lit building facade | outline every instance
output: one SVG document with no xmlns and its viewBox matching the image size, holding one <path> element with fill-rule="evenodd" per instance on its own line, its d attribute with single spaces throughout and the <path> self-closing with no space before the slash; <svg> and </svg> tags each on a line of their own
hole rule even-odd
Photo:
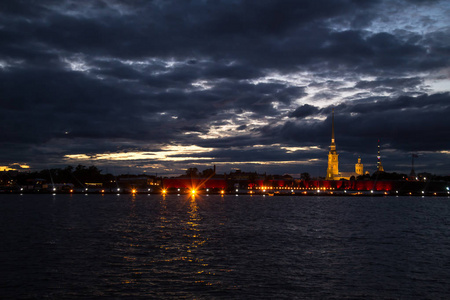
<svg viewBox="0 0 450 300">
<path fill-rule="evenodd" d="M 338 159 L 338 155 L 336 149 L 335 137 L 334 126 L 334 110 L 333 108 L 332 115 L 332 135 L 330 148 L 328 156 L 328 164 L 327 171 L 326 180 L 334 180 L 338 178 L 336 177 L 339 177 Z"/>
<path fill-rule="evenodd" d="M 363 164 L 361 163 L 361 159 L 359 156 L 358 161 L 355 165 L 355 172 L 339 172 L 339 162 L 338 158 L 339 154 L 337 153 L 335 140 L 334 117 L 334 108 L 332 114 L 332 135 L 330 148 L 328 156 L 328 165 L 327 169 L 326 180 L 343 180 L 341 179 L 349 180 L 353 178 L 355 179 L 359 176 L 364 175 Z"/>
<path fill-rule="evenodd" d="M 359 156 L 358 161 L 355 165 L 355 173 L 359 176 L 360 176 L 364 175 L 363 166 L 362 162 L 361 164 L 361 159 Z"/>
</svg>

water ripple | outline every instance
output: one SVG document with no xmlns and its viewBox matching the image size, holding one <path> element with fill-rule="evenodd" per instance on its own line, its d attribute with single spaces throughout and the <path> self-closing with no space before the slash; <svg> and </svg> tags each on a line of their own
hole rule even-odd
<svg viewBox="0 0 450 300">
<path fill-rule="evenodd" d="M 450 297 L 450 208 L 449 198 L 390 198 L 274 197 L 230 197 L 138 196 L 30 195 L 2 195 L 0 199 L 1 244 L 0 249 L 2 265 L 0 293 L 5 297 L 17 299 L 42 298 L 60 299 L 106 297 L 110 298 L 207 299 L 273 299 L 313 298 L 390 299 L 442 299 Z"/>
</svg>

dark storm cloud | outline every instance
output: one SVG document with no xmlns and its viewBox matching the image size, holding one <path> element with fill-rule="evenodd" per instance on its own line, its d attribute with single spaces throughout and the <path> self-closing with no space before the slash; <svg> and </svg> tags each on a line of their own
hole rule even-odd
<svg viewBox="0 0 450 300">
<path fill-rule="evenodd" d="M 212 2 L 205 6 L 194 1 L 159 5 L 155 2 L 133 12 L 132 18 L 119 14 L 107 5 L 80 11 L 76 14 L 67 14 L 54 3 L 51 10 L 45 1 L 35 4 L 42 15 L 39 20 L 35 14 L 28 16 L 35 22 L 26 22 L 21 18 L 9 20 L 21 40 L 26 40 L 28 45 L 36 43 L 64 51 L 78 53 L 89 53 L 99 56 L 110 55 L 123 58 L 144 57 L 148 56 L 193 58 L 198 57 L 209 57 L 214 60 L 223 59 L 235 60 L 252 66 L 290 70 L 297 65 L 309 65 L 325 60 L 332 64 L 346 64 L 363 63 L 362 68 L 400 67 L 408 62 L 412 55 L 423 54 L 424 58 L 418 62 L 427 65 L 432 56 L 425 58 L 425 48 L 418 44 L 408 44 L 388 33 L 382 33 L 371 35 L 359 30 L 351 30 L 340 32 L 331 31 L 324 22 L 329 18 L 346 16 L 351 19 L 355 12 L 368 9 L 376 2 L 322 1 L 305 1 L 300 4 L 296 1 L 264 1 L 256 3 L 246 1 L 233 3 Z M 135 10 L 133 6 L 122 3 L 126 9 Z M 79 5 L 72 10 L 83 9 Z"/>
<path fill-rule="evenodd" d="M 329 33 L 325 38 L 327 45 L 316 54 L 323 59 L 325 59 L 333 66 L 357 66 L 357 72 L 376 75 L 389 74 L 396 72 L 407 74 L 407 72 L 417 69 L 429 70 L 438 67 L 440 63 L 448 63 L 448 59 L 442 56 L 436 57 L 427 53 L 428 49 L 422 45 L 420 40 L 415 42 L 405 41 L 400 37 L 395 36 L 389 33 L 382 33 L 372 34 L 359 30 L 350 30 L 346 31 Z"/>
<path fill-rule="evenodd" d="M 336 111 L 340 111 L 343 113 L 380 113 L 384 111 L 395 111 L 398 113 L 401 111 L 419 111 L 426 115 L 432 116 L 434 112 L 447 109 L 450 105 L 448 92 L 443 94 L 425 95 L 416 97 L 402 96 L 395 99 L 379 99 L 381 100 L 364 99 L 348 104 L 343 104 L 336 107 Z"/>
<path fill-rule="evenodd" d="M 336 110 L 336 127 L 347 134 L 341 138 L 343 151 L 357 147 L 384 133 L 386 142 L 402 151 L 414 148 L 431 151 L 448 150 L 448 144 L 437 136 L 448 133 L 444 115 L 448 110 L 448 93 L 431 95 L 430 81 L 449 79 L 445 70 L 450 64 L 450 48 L 448 27 L 435 25 L 435 20 L 423 16 L 416 22 L 428 30 L 408 30 L 416 23 L 400 15 L 390 18 L 387 13 L 416 7 L 424 12 L 432 5 L 446 7 L 443 1 L 326 1 L 72 1 L 61 1 L 3 1 L 0 5 L 0 121 L 3 152 L 0 165 L 8 165 L 10 161 L 57 160 L 67 154 L 147 150 L 156 145 L 197 145 L 226 151 L 227 147 L 243 147 L 280 143 L 290 146 L 319 145 L 325 150 L 329 137 L 331 104 Z M 250 151 L 210 154 L 232 160 L 288 158 L 297 155 L 268 147 Z M 424 138 L 417 147 L 411 141 L 414 132 Z M 395 28 L 398 16 L 411 27 Z M 425 80 L 426 73 L 433 74 L 432 80 Z"/>
<path fill-rule="evenodd" d="M 301 118 L 307 117 L 318 113 L 319 111 L 320 110 L 316 107 L 311 105 L 306 104 L 302 106 L 297 108 L 295 111 L 290 114 L 290 117 Z"/>
<path fill-rule="evenodd" d="M 405 78 L 391 79 L 393 78 L 385 79 L 381 78 L 373 81 L 362 81 L 358 82 L 355 86 L 356 88 L 365 89 L 373 89 L 381 87 L 386 88 L 402 89 L 406 87 L 414 86 L 418 86 L 422 84 L 423 80 L 419 78 L 415 77 L 416 78 Z"/>
<path fill-rule="evenodd" d="M 377 100 L 365 99 L 335 106 L 335 122 L 336 138 L 341 149 L 348 151 L 362 151 L 366 153 L 371 151 L 371 144 L 378 139 L 382 139 L 384 143 L 389 144 L 392 148 L 407 152 L 414 151 L 444 151 L 450 148 L 450 142 L 443 137 L 450 134 L 450 127 L 445 125 L 447 116 L 450 112 L 450 93 L 426 95 L 416 97 L 403 96 L 393 99 L 385 99 Z M 331 109 L 321 110 L 316 108 L 300 107 L 299 112 L 300 116 L 306 115 L 311 116 L 322 114 L 329 115 L 325 121 L 309 122 L 300 122 L 289 121 L 282 126 L 273 128 L 265 133 L 274 136 L 281 136 L 287 141 L 294 140 L 300 143 L 315 142 L 325 148 L 329 143 L 331 135 Z"/>
</svg>

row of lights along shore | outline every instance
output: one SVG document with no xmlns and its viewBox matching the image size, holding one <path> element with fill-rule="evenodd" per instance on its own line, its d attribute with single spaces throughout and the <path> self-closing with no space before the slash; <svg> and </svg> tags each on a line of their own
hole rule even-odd
<svg viewBox="0 0 450 300">
<path fill-rule="evenodd" d="M 329 194 L 335 194 L 332 192 L 336 189 L 332 188 L 327 189 L 325 188 L 294 188 L 296 189 L 291 189 L 291 193 L 295 194 L 295 190 L 302 190 L 302 194 L 308 194 L 308 190 L 310 192 L 320 193 L 324 191 L 330 191 Z M 238 193 L 245 194 L 257 194 L 252 190 L 245 192 L 242 190 L 236 189 L 235 192 L 237 195 Z M 344 189 L 343 193 L 358 193 L 362 194 L 363 191 L 345 190 Z M 196 195 L 200 193 L 199 191 L 192 189 L 187 193 L 191 195 Z M 421 195 L 429 194 L 437 196 L 439 194 L 435 192 L 427 193 L 425 191 L 421 191 Z M 272 189 L 268 189 L 260 188 L 262 193 L 270 193 Z M 136 194 L 140 194 L 143 192 L 139 192 L 135 189 L 131 189 L 131 194 L 135 195 Z M 231 192 L 226 193 L 224 190 L 220 190 L 219 194 L 223 195 L 226 194 L 235 194 Z M 166 195 L 170 193 L 166 189 L 165 188 L 161 192 L 162 195 Z M 102 194 L 111 193 L 104 190 L 102 190 L 98 192 Z M 376 191 L 387 195 L 390 193 L 387 191 Z M 117 194 L 121 194 L 121 190 L 117 188 Z M 413 192 L 407 192 L 406 195 L 413 195 Z M 85 189 L 84 193 L 88 194 L 89 190 Z M 374 193 L 374 189 L 369 191 L 364 191 L 367 192 Z M 209 194 L 209 189 L 205 189 L 206 193 Z M 399 191 L 395 191 L 395 194 L 399 195 Z M 74 190 L 70 190 L 70 193 L 75 193 Z M 182 192 L 178 189 L 178 195 Z M 447 194 L 450 195 L 450 191 L 447 191 Z M 150 194 L 150 189 L 147 193 Z M 53 190 L 55 195 L 57 193 Z"/>
<path fill-rule="evenodd" d="M 236 194 L 240 193 L 243 194 L 256 194 L 255 192 L 261 191 L 263 193 L 270 193 L 276 190 L 290 190 L 291 193 L 295 194 L 295 191 L 301 190 L 302 194 L 306 194 L 312 191 L 318 193 L 322 191 L 326 191 L 331 195 L 336 188 L 314 187 L 309 188 L 289 187 L 266 187 L 254 187 L 257 191 L 242 189 L 235 189 Z M 94 192 L 103 194 L 108 193 L 113 193 L 117 192 L 117 194 L 128 193 L 118 188 L 113 192 L 111 191 L 107 192 L 106 190 L 96 191 Z M 377 191 L 378 193 L 382 193 L 386 195 L 390 193 L 398 195 L 400 194 L 398 190 L 394 192 L 385 190 L 387 191 Z M 192 195 L 198 194 L 202 192 L 196 189 L 190 189 L 188 193 Z M 439 194 L 435 192 L 429 192 L 421 191 L 421 195 L 433 195 L 437 196 Z M 343 190 L 344 193 L 356 193 L 354 192 L 361 193 L 364 191 L 352 190 Z M 132 189 L 131 194 L 145 193 L 136 189 Z M 167 189 L 162 189 L 160 193 L 164 195 L 169 194 Z M 407 195 L 412 195 L 417 193 L 410 192 L 402 193 L 402 194 Z M 446 186 L 447 195 L 450 195 L 450 188 Z M 85 188 L 83 192 L 87 194 L 90 192 L 88 188 Z M 177 190 L 178 194 L 184 193 L 179 187 Z M 219 194 L 223 195 L 227 193 L 222 189 Z M 80 193 L 71 189 L 68 193 Z M 206 188 L 205 191 L 208 195 L 210 193 L 210 189 Z M 53 194 L 56 194 L 56 188 L 52 188 Z M 148 194 L 152 193 L 152 189 L 148 189 Z M 374 190 L 366 191 L 367 192 L 374 193 Z M 235 194 L 232 192 L 228 192 L 228 194 Z M 23 192 L 23 187 L 20 191 Z M 439 193 L 440 195 L 443 193 Z"/>
</svg>

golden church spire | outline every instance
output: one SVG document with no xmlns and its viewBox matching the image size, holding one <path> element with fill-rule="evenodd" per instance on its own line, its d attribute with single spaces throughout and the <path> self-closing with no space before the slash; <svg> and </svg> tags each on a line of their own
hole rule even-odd
<svg viewBox="0 0 450 300">
<path fill-rule="evenodd" d="M 331 145 L 334 145 L 335 147 L 335 139 L 334 124 L 334 107 L 332 110 L 332 132 Z"/>
<path fill-rule="evenodd" d="M 338 164 L 338 155 L 336 149 L 335 139 L 334 122 L 334 109 L 333 107 L 332 114 L 332 132 L 331 143 L 329 152 L 328 157 L 328 165 L 326 179 L 329 180 L 334 180 L 339 175 Z"/>
</svg>

